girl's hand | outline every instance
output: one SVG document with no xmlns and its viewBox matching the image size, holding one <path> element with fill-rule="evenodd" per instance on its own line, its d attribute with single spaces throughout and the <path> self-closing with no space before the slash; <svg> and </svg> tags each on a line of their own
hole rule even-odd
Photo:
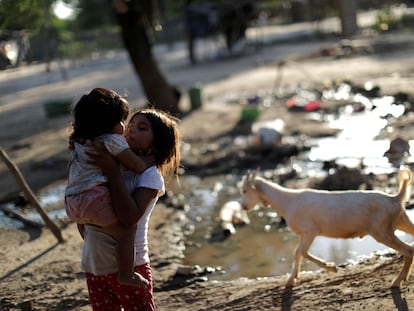
<svg viewBox="0 0 414 311">
<path fill-rule="evenodd" d="M 93 145 L 94 151 L 93 153 L 87 153 L 92 160 L 88 162 L 97 166 L 101 169 L 103 174 L 109 177 L 109 176 L 120 173 L 119 162 L 111 155 L 102 142 Z"/>
</svg>

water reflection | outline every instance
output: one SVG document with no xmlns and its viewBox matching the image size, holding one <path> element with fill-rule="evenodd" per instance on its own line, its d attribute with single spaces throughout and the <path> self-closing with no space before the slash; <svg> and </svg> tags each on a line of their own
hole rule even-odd
<svg viewBox="0 0 414 311">
<path fill-rule="evenodd" d="M 223 241 L 214 242 L 208 239 L 217 223 L 214 218 L 207 220 L 208 225 L 197 225 L 191 239 L 192 243 L 187 244 L 185 264 L 194 265 L 221 267 L 227 273 L 211 276 L 211 279 L 228 280 L 240 277 L 248 277 L 252 278 L 269 276 L 282 275 L 290 272 L 293 256 L 293 251 L 296 246 L 297 238 L 295 234 L 283 227 L 274 219 L 274 215 L 268 215 L 269 210 L 262 209 L 250 212 L 251 224 L 247 226 L 237 228 L 236 234 Z M 353 262 L 370 255 L 374 252 L 389 249 L 384 245 L 379 243 L 368 236 L 363 238 L 347 239 L 335 239 L 323 237 L 317 237 L 309 250 L 315 255 L 329 261 L 334 261 L 337 265 L 349 262 Z M 310 271 L 319 270 L 320 268 L 307 260 L 303 260 L 303 271 Z M 400 239 L 409 243 L 414 242 L 414 237 L 397 230 Z M 408 210 L 408 215 L 414 219 L 414 210 Z M 197 205 L 191 208 L 197 210 Z M 196 244 L 193 239 L 198 240 Z"/>
<path fill-rule="evenodd" d="M 65 210 L 63 206 L 64 189 L 65 191 L 66 182 L 63 182 L 51 187 L 44 192 L 38 195 L 38 199 L 39 203 L 42 207 L 47 213 L 50 219 L 54 221 L 58 221 L 67 218 Z M 5 203 L 1 205 L 6 208 L 22 215 L 26 219 L 33 221 L 40 224 L 44 224 L 43 220 L 39 213 L 29 206 L 27 207 L 19 207 L 12 203 Z M 21 221 L 8 217 L 4 212 L 0 210 L 0 228 L 7 229 L 19 228 L 20 229 L 24 227 L 24 225 Z"/>
<path fill-rule="evenodd" d="M 380 174 L 388 174 L 396 171 L 397 168 L 391 163 L 387 157 L 383 156 L 389 147 L 391 141 L 387 140 L 367 140 L 345 139 L 341 139 L 330 137 L 325 138 L 313 139 L 310 142 L 313 146 L 309 152 L 303 157 L 307 157 L 309 162 L 318 163 L 335 160 L 336 164 L 350 168 L 363 167 L 363 172 L 367 174 L 371 173 Z M 302 163 L 306 163 L 306 161 L 301 161 Z"/>
</svg>

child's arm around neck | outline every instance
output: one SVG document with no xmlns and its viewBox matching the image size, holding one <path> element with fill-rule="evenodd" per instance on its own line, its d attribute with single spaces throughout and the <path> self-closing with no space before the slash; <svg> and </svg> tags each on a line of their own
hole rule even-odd
<svg viewBox="0 0 414 311">
<path fill-rule="evenodd" d="M 137 155 L 130 149 L 126 149 L 120 153 L 116 156 L 117 160 L 127 169 L 132 171 L 136 173 L 141 173 L 147 168 L 152 165 L 152 159 L 147 159 L 147 157 L 144 158 Z"/>
</svg>

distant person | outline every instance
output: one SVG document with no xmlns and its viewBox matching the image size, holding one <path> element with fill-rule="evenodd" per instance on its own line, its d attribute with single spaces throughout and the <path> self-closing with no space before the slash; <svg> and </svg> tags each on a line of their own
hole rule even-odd
<svg viewBox="0 0 414 311">
<path fill-rule="evenodd" d="M 141 175 L 131 171 L 120 172 L 117 161 L 110 154 L 102 144 L 97 145 L 96 154 L 91 156 L 107 177 L 113 204 L 115 210 L 120 211 L 117 215 L 120 222 L 127 226 L 135 226 L 137 229 L 135 237 L 136 252 L 135 265 L 135 270 L 148 280 L 148 286 L 138 287 L 120 284 L 117 279 L 118 268 L 116 259 L 117 253 L 116 248 L 117 241 L 101 228 L 91 225 L 85 225 L 83 233 L 84 243 L 82 258 L 82 265 L 86 275 L 90 301 L 94 311 L 125 310 L 156 311 L 156 306 L 153 296 L 152 273 L 150 264 L 148 238 L 147 236 L 150 217 L 159 197 L 165 193 L 164 177 L 170 174 L 177 175 L 180 161 L 180 140 L 178 126 L 174 118 L 165 112 L 149 108 L 134 112 L 125 132 L 125 136 L 133 152 L 140 155 L 146 155 L 154 159 L 154 165 L 148 168 Z"/>
<path fill-rule="evenodd" d="M 120 162 L 123 167 L 136 173 L 142 173 L 147 167 L 146 162 L 132 151 L 123 135 L 125 127 L 124 123 L 129 113 L 129 107 L 127 101 L 114 91 L 102 88 L 95 88 L 87 94 L 83 95 L 74 108 L 73 130 L 70 136 L 70 141 L 73 146 L 69 170 L 68 183 L 65 192 L 65 204 L 67 215 L 81 227 L 86 224 L 98 226 L 117 240 L 117 255 L 119 271 L 118 279 L 121 284 L 140 286 L 148 284 L 146 279 L 134 271 L 134 243 L 135 227 L 124 227 L 118 220 L 117 211 L 113 209 L 110 196 L 107 179 L 96 165 L 90 163 L 91 159 L 87 153 L 93 151 L 92 144 L 102 142 L 112 155 Z"/>
</svg>

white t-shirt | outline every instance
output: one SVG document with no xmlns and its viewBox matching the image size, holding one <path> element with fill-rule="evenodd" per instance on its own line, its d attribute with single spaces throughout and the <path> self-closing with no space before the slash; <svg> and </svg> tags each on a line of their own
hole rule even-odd
<svg viewBox="0 0 414 311">
<path fill-rule="evenodd" d="M 148 247 L 148 228 L 150 216 L 159 196 L 164 194 L 165 190 L 164 180 L 162 176 L 155 166 L 151 166 L 142 173 L 138 174 L 130 171 L 124 172 L 124 180 L 129 193 L 132 195 L 135 189 L 141 187 L 159 190 L 159 195 L 149 205 L 146 209 L 144 214 L 140 219 L 137 225 L 137 229 L 135 239 L 136 252 L 135 261 L 135 265 L 142 265 L 149 262 Z M 113 238 L 104 233 L 97 226 L 86 225 L 85 228 L 84 242 L 82 256 L 82 267 L 84 271 L 97 275 L 104 275 L 117 272 L 118 268 L 116 257 L 116 245 L 117 241 Z"/>
<path fill-rule="evenodd" d="M 68 183 L 65 190 L 65 195 L 71 195 L 80 193 L 95 186 L 106 182 L 107 180 L 98 167 L 89 163 L 90 158 L 87 154 L 88 152 L 93 153 L 93 148 L 87 144 L 83 145 L 75 142 L 71 158 L 69 170 Z M 95 141 L 102 141 L 110 153 L 114 156 L 116 156 L 125 150 L 129 148 L 129 146 L 124 136 L 119 134 L 105 134 L 98 137 Z"/>
</svg>

